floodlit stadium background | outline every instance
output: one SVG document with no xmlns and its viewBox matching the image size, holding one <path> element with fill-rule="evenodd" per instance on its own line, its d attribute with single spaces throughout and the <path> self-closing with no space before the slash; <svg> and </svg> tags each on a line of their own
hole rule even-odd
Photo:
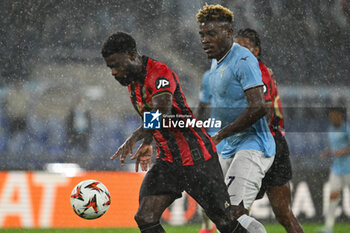
<svg viewBox="0 0 350 233">
<path fill-rule="evenodd" d="M 164 62 L 178 73 L 185 94 L 190 106 L 197 107 L 202 73 L 209 68 L 209 62 L 201 48 L 195 15 L 205 2 L 214 3 L 213 1 L 159 0 L 126 1 L 96 0 L 73 1 L 39 0 L 15 1 L 5 0 L 0 2 L 0 170 L 0 227 L 80 227 L 89 224 L 75 216 L 69 205 L 69 195 L 73 187 L 82 179 L 99 179 L 109 188 L 112 196 L 112 206 L 106 215 L 94 223 L 106 227 L 135 226 L 133 215 L 137 207 L 138 189 L 144 173 L 133 173 L 134 163 L 121 169 L 119 161 L 109 161 L 109 157 L 132 131 L 141 123 L 130 103 L 126 88 L 122 88 L 114 80 L 100 55 L 100 48 L 105 38 L 115 31 L 124 31 L 132 34 L 136 39 L 140 53 Z M 286 119 L 287 139 L 289 143 L 293 165 L 293 210 L 302 222 L 321 222 L 323 212 L 327 205 L 328 193 L 327 177 L 330 160 L 322 161 L 318 159 L 320 152 L 326 145 L 327 108 L 339 105 L 339 97 L 347 109 L 350 103 L 350 36 L 349 1 L 337 0 L 282 1 L 264 0 L 229 1 L 214 1 L 229 7 L 235 14 L 234 30 L 249 27 L 258 30 L 262 43 L 262 60 L 273 70 L 278 84 Z M 91 133 L 86 151 L 68 147 L 66 121 L 70 109 L 80 98 L 91 114 Z M 196 203 L 185 197 L 175 203 L 163 216 L 163 221 L 173 224 L 181 224 L 199 222 Z M 11 116 L 6 110 L 6 103 L 9 98 L 15 99 L 18 108 L 25 109 L 26 128 L 11 134 L 9 124 Z M 266 198 L 253 205 L 252 214 L 264 222 L 275 221 Z M 343 197 L 339 209 L 340 221 L 350 221 L 350 187 L 343 189 Z M 14 91 L 14 87 L 21 88 L 19 93 Z"/>
</svg>

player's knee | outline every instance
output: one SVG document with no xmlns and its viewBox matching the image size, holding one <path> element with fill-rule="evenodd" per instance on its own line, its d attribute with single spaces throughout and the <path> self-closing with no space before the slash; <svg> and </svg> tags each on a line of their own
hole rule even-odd
<svg viewBox="0 0 350 233">
<path fill-rule="evenodd" d="M 218 224 L 216 224 L 217 229 L 222 233 L 247 233 L 247 230 L 242 227 L 238 222 L 239 221 L 219 221 Z"/>
<path fill-rule="evenodd" d="M 337 200 L 339 198 L 340 194 L 340 192 L 338 191 L 333 191 L 332 193 L 331 191 L 330 198 L 332 200 Z"/>
<path fill-rule="evenodd" d="M 157 222 L 149 223 L 141 225 L 138 225 L 139 229 L 140 229 L 141 233 L 165 233 L 165 231 L 161 225 L 159 221 Z"/>
<path fill-rule="evenodd" d="M 241 204 L 237 206 L 236 205 L 232 205 L 230 209 L 230 215 L 234 217 L 236 219 L 237 219 L 241 216 L 245 214 L 248 215 L 249 215 L 249 214 L 248 210 L 245 209 L 243 205 L 244 204 Z"/>
<path fill-rule="evenodd" d="M 134 217 L 135 220 L 138 225 L 140 225 L 144 224 L 143 218 L 141 214 L 138 212 L 137 212 Z"/>
<path fill-rule="evenodd" d="M 150 224 L 151 223 L 159 221 L 159 219 L 155 218 L 155 216 L 153 214 L 149 213 L 143 213 L 142 211 L 138 210 L 134 217 L 135 220 L 138 225 Z"/>
<path fill-rule="evenodd" d="M 286 226 L 287 226 L 293 222 L 294 222 L 293 219 L 295 218 L 291 210 L 288 210 L 284 211 L 276 211 L 274 212 L 277 220 L 281 225 Z"/>
</svg>

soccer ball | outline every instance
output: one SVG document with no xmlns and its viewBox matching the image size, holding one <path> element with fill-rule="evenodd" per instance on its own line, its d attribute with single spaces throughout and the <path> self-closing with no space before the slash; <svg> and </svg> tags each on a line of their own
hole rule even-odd
<svg viewBox="0 0 350 233">
<path fill-rule="evenodd" d="M 71 194 L 70 199 L 71 205 L 75 213 L 79 216 L 85 219 L 95 219 L 101 217 L 108 209 L 111 203 L 110 195 L 108 189 L 101 182 L 94 180 L 84 180 L 75 186 Z"/>
</svg>

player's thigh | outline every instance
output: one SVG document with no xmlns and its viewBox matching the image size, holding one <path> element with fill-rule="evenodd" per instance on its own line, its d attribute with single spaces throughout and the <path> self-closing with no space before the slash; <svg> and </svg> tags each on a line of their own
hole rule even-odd
<svg viewBox="0 0 350 233">
<path fill-rule="evenodd" d="M 268 187 L 267 192 L 266 192 L 271 205 L 273 210 L 275 214 L 280 214 L 280 212 L 287 213 L 289 212 L 291 203 L 291 192 L 289 182 L 285 184 L 280 186 L 274 186 Z"/>
<path fill-rule="evenodd" d="M 289 148 L 284 136 L 283 137 L 280 133 L 275 135 L 276 149 L 276 153 L 274 161 L 270 168 L 265 175 L 265 177 L 263 178 L 261 187 L 256 199 L 261 199 L 264 195 L 267 189 L 271 187 L 277 187 L 282 186 L 286 184 L 291 180 L 292 176 L 292 168 L 289 154 Z"/>
<path fill-rule="evenodd" d="M 147 173 L 141 185 L 139 197 L 139 207 L 135 216 L 135 219 L 139 225 L 155 222 L 159 220 L 162 214 L 167 207 L 177 198 L 181 197 L 183 188 L 181 187 L 177 174 L 179 174 L 175 166 L 166 162 L 161 162 L 157 161 Z"/>
<path fill-rule="evenodd" d="M 168 194 L 164 194 L 166 195 L 158 195 L 144 196 L 141 198 L 138 210 L 135 216 L 135 219 L 139 225 L 156 222 L 160 220 L 162 214 L 168 206 L 170 206 L 175 199 L 176 199 L 175 196 Z"/>
<path fill-rule="evenodd" d="M 147 196 L 168 195 L 172 196 L 176 199 L 181 197 L 182 195 L 183 188 L 181 184 L 181 178 L 179 178 L 181 173 L 179 169 L 175 166 L 169 163 L 165 162 L 161 162 L 157 161 L 146 174 L 141 185 L 139 197 L 139 201 L 141 202 L 142 198 Z"/>
<path fill-rule="evenodd" d="M 186 168 L 186 186 L 185 191 L 197 201 L 199 205 L 203 208 L 208 216 L 214 221 L 216 220 L 211 218 L 216 216 L 221 218 L 226 215 L 225 210 L 228 206 L 230 206 L 228 193 L 227 191 L 227 187 L 224 181 L 224 177 L 217 157 L 213 157 L 207 161 L 197 165 L 190 167 Z"/>
<path fill-rule="evenodd" d="M 276 145 L 276 152 L 275 159 L 269 171 L 272 170 L 272 185 L 282 185 L 288 182 L 292 177 L 292 168 L 290 158 L 290 154 L 288 145 L 286 140 L 284 136 L 283 137 L 280 133 L 276 133 L 276 136 L 274 137 Z"/>
<path fill-rule="evenodd" d="M 219 160 L 224 176 L 225 176 L 231 164 L 233 159 L 232 157 L 230 158 L 224 158 L 219 155 Z"/>
<path fill-rule="evenodd" d="M 350 189 L 350 174 L 347 174 L 343 176 L 343 186 L 348 186 Z"/>
<path fill-rule="evenodd" d="M 254 150 L 243 150 L 236 153 L 232 162 L 225 177 L 225 183 L 227 184 L 230 197 L 231 204 L 236 206 L 243 202 L 244 208 L 248 209 L 251 205 L 255 199 L 259 191 L 261 184 L 263 178 L 273 162 L 274 157 L 265 157 L 263 152 Z"/>
</svg>

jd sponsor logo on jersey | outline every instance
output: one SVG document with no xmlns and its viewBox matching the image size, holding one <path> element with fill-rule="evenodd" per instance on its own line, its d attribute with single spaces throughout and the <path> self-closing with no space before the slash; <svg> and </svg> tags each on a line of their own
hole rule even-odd
<svg viewBox="0 0 350 233">
<path fill-rule="evenodd" d="M 169 88 L 170 86 L 170 82 L 164 77 L 159 77 L 156 81 L 155 85 L 157 90 L 164 88 Z"/>
<path fill-rule="evenodd" d="M 143 128 L 148 129 L 160 129 L 161 127 L 161 120 L 160 118 L 161 114 L 158 109 L 156 112 L 144 112 L 143 115 Z"/>
</svg>

